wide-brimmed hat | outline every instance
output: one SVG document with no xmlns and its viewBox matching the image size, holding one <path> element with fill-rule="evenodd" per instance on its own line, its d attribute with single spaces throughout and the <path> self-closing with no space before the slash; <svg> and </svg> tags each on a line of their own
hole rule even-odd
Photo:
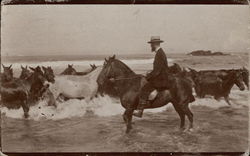
<svg viewBox="0 0 250 156">
<path fill-rule="evenodd" d="M 150 41 L 147 42 L 151 44 L 152 43 L 158 43 L 165 42 L 159 38 L 161 37 L 159 36 L 152 36 Z"/>
</svg>

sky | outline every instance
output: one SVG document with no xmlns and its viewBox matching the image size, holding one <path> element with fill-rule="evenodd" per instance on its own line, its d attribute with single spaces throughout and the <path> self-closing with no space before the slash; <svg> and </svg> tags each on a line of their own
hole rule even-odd
<svg viewBox="0 0 250 156">
<path fill-rule="evenodd" d="M 14 6 L 2 6 L 1 34 L 2 40 L 1 45 L 2 51 L 2 55 L 14 56 L 27 55 L 77 55 L 120 54 L 141 54 L 150 52 L 150 47 L 147 43 L 151 36 L 160 36 L 164 43 L 161 45 L 166 53 L 186 53 L 195 50 L 207 50 L 227 52 L 250 52 L 249 46 L 250 38 L 249 34 L 250 24 L 250 14 L 248 5 L 149 5 L 75 5 L 20 5 Z"/>
</svg>

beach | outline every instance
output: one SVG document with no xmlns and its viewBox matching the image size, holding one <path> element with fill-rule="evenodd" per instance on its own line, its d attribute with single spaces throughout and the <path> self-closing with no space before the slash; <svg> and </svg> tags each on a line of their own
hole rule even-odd
<svg viewBox="0 0 250 156">
<path fill-rule="evenodd" d="M 229 106 L 223 99 L 217 101 L 210 97 L 202 99 L 196 98 L 195 102 L 191 103 L 190 107 L 194 115 L 194 126 L 193 131 L 183 132 L 179 130 L 179 126 L 180 120 L 171 103 L 163 107 L 145 111 L 143 118 L 139 118 L 133 117 L 133 130 L 128 134 L 125 133 L 125 126 L 122 117 L 124 111 L 118 99 L 112 98 L 106 95 L 103 97 L 100 96 L 90 101 L 80 100 L 70 100 L 59 104 L 57 108 L 46 106 L 46 102 L 40 101 L 37 105 L 30 107 L 30 119 L 23 119 L 23 109 L 11 110 L 1 106 L 1 120 L 2 148 L 3 152 L 112 152 L 218 152 L 244 152 L 249 148 L 248 141 L 249 106 L 248 102 L 249 90 L 240 91 L 238 87 L 234 86 L 229 96 L 233 106 Z M 27 57 L 23 56 L 2 58 L 2 63 L 7 66 L 13 63 L 14 77 L 20 76 L 21 65 L 34 67 L 38 66 L 51 66 L 54 71 L 55 75 L 59 75 L 70 63 L 78 71 L 84 71 L 90 68 L 89 64 L 103 65 L 104 58 L 113 55 L 104 55 L 100 56 L 61 56 Z M 214 56 L 192 56 L 184 54 L 167 54 L 169 65 L 177 63 L 182 67 L 187 69 L 192 68 L 197 70 L 238 69 L 244 67 L 248 68 L 248 53 L 231 53 L 230 55 Z M 148 71 L 152 70 L 154 54 L 146 54 L 144 55 L 131 55 L 121 56 L 117 55 L 116 58 L 120 59 L 134 71 L 139 74 L 144 74 Z M 186 118 L 186 127 L 189 121 Z"/>
</svg>

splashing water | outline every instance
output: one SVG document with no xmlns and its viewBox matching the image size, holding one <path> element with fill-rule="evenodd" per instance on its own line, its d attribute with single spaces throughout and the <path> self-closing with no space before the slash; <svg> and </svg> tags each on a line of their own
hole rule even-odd
<svg viewBox="0 0 250 156">
<path fill-rule="evenodd" d="M 63 102 L 57 104 L 57 108 L 51 106 L 47 106 L 47 103 L 45 101 L 41 101 L 36 105 L 30 107 L 29 115 L 30 115 L 29 119 L 38 120 L 42 120 L 47 119 L 56 120 L 75 117 L 81 117 L 89 113 L 98 116 L 103 117 L 108 116 L 119 115 L 123 114 L 125 109 L 121 106 L 119 99 L 115 99 L 106 95 L 103 97 L 99 96 L 91 100 L 92 101 L 74 99 Z M 238 90 L 234 90 L 230 95 L 232 106 L 230 107 L 237 107 L 248 106 L 248 100 L 247 102 L 249 92 L 247 91 L 242 92 Z M 197 98 L 195 102 L 191 103 L 190 106 L 206 106 L 212 108 L 218 108 L 228 106 L 228 105 L 223 99 L 223 98 L 219 101 L 214 100 L 213 98 L 209 98 L 199 99 Z M 4 114 L 8 117 L 13 118 L 23 118 L 23 112 L 22 108 L 16 110 L 12 110 L 5 108 L 7 107 L 2 107 L 1 110 L 2 114 Z M 165 106 L 158 108 L 145 110 L 145 112 L 156 113 L 164 111 L 172 107 L 172 103 Z"/>
<path fill-rule="evenodd" d="M 56 108 L 52 106 L 47 106 L 47 103 L 44 101 L 40 101 L 37 105 L 33 106 L 30 107 L 29 116 L 30 114 L 29 118 L 35 120 L 46 119 L 50 119 L 55 120 L 76 117 L 81 117 L 88 113 L 92 113 L 93 114 L 101 117 L 104 116 L 111 116 L 121 114 L 123 113 L 125 109 L 123 108 L 118 100 L 105 95 L 104 97 L 99 96 L 90 101 L 74 99 L 70 100 L 60 103 L 57 104 L 57 108 Z M 2 107 L 0 111 L 8 117 L 15 118 L 23 118 L 23 112 L 22 108 L 15 110 L 7 109 L 6 107 Z M 160 108 L 148 110 L 145 112 L 154 112 L 152 113 L 160 112 L 166 109 L 166 107 L 162 107 Z"/>
<path fill-rule="evenodd" d="M 33 106 L 30 107 L 29 116 L 30 114 L 29 118 L 35 120 L 46 119 L 50 119 L 55 120 L 74 117 L 80 117 L 85 115 L 85 114 L 90 112 L 96 115 L 101 116 L 110 116 L 122 113 L 124 109 L 122 108 L 120 104 L 116 102 L 116 100 L 109 97 L 109 96 L 106 96 L 102 97 L 98 97 L 88 102 L 84 100 L 80 100 L 74 99 L 70 100 L 60 103 L 57 104 L 57 108 L 56 108 L 52 106 L 47 106 L 47 103 L 44 101 L 40 101 L 37 105 Z M 22 108 L 21 108 L 17 110 L 10 110 L 4 107 L 3 109 L 2 107 L 2 113 L 4 113 L 7 117 L 16 118 L 23 118 L 23 112 Z"/>
</svg>

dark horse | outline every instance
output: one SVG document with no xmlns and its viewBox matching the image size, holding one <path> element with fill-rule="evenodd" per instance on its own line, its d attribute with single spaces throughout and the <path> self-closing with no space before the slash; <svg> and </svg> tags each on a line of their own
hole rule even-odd
<svg viewBox="0 0 250 156">
<path fill-rule="evenodd" d="M 247 87 L 249 90 L 249 72 L 244 66 L 243 68 L 237 69 L 228 69 L 212 70 L 205 70 L 197 71 L 193 69 L 189 68 L 190 72 L 189 73 L 190 76 L 192 76 L 192 78 L 194 81 L 199 77 L 202 75 L 214 75 L 222 79 L 222 80 L 226 79 L 229 73 L 233 71 L 237 72 L 238 76 L 242 75 L 241 76 L 244 83 Z M 241 89 L 238 85 L 236 85 L 240 88 L 238 89 Z"/>
<path fill-rule="evenodd" d="M 142 87 L 147 81 L 144 76 L 134 73 L 129 67 L 119 60 L 112 56 L 109 60 L 105 60 L 103 68 L 97 80 L 98 85 L 100 86 L 110 79 L 115 79 L 114 84 L 120 97 L 121 105 L 126 109 L 123 115 L 123 118 L 127 126 L 126 133 L 128 133 L 132 128 L 132 124 L 131 126 L 133 111 L 138 107 L 138 96 Z M 193 114 L 189 109 L 188 105 L 195 100 L 192 94 L 192 89 L 191 85 L 188 80 L 178 77 L 174 77 L 171 75 L 169 75 L 169 82 L 172 86 L 169 90 L 165 90 L 159 91 L 155 99 L 151 101 L 151 105 L 144 108 L 154 108 L 161 107 L 171 102 L 179 115 L 181 120 L 180 128 L 184 130 L 185 122 L 185 116 L 186 114 L 190 122 L 189 129 L 193 127 Z M 103 87 L 99 87 L 100 90 Z M 102 90 L 99 91 L 102 92 Z"/>
<path fill-rule="evenodd" d="M 91 65 L 93 64 L 90 64 L 91 69 L 89 69 L 83 72 L 77 72 L 73 67 L 73 63 L 72 65 L 68 64 L 68 67 L 59 75 L 86 75 L 91 72 L 97 68 L 95 64 Z"/>
<path fill-rule="evenodd" d="M 240 89 L 240 90 L 244 90 L 245 88 L 243 82 L 242 74 L 239 72 L 235 70 L 230 70 L 232 71 L 228 71 L 226 75 L 221 78 L 218 76 L 214 74 L 203 74 L 199 75 L 195 82 L 195 90 L 197 94 L 198 97 L 204 98 L 206 94 L 207 95 L 211 95 L 214 96 L 215 99 L 219 99 L 220 97 L 224 97 L 225 100 L 230 106 L 231 104 L 229 100 L 229 95 L 232 88 L 235 83 Z"/>
<path fill-rule="evenodd" d="M 103 85 L 98 87 L 102 87 L 101 89 L 103 93 L 115 98 L 119 97 L 119 93 L 117 92 L 115 88 L 117 88 L 113 85 L 115 84 L 109 80 L 108 80 L 103 84 L 101 84 Z M 184 73 L 182 69 L 179 64 L 175 63 L 171 66 L 169 66 L 169 72 L 175 75 L 176 76 L 183 76 L 183 72 Z"/>
<path fill-rule="evenodd" d="M 52 106 L 56 107 L 56 102 L 54 97 L 52 93 L 49 88 L 43 93 L 42 98 L 43 99 L 47 100 L 48 106 Z M 54 77 L 54 73 L 51 67 L 46 67 L 42 66 L 43 71 L 46 79 L 53 81 Z M 21 72 L 19 79 L 24 80 L 27 80 L 32 74 L 32 72 L 28 69 L 27 65 L 26 67 L 21 66 L 22 71 Z M 24 82 L 26 81 L 22 81 Z M 27 84 L 27 81 L 26 82 Z"/>
<path fill-rule="evenodd" d="M 10 109 L 16 109 L 22 107 L 24 112 L 24 117 L 27 118 L 28 116 L 29 108 L 31 104 L 39 100 L 43 93 L 49 86 L 50 85 L 45 85 L 45 82 L 48 81 L 53 83 L 54 82 L 54 78 L 50 76 L 50 77 L 44 74 L 39 66 L 35 68 L 29 68 L 34 71 L 33 72 L 30 76 L 25 79 L 14 79 L 11 81 L 1 83 L 1 101 L 3 105 Z M 4 72 L 3 75 L 5 74 Z"/>
</svg>

